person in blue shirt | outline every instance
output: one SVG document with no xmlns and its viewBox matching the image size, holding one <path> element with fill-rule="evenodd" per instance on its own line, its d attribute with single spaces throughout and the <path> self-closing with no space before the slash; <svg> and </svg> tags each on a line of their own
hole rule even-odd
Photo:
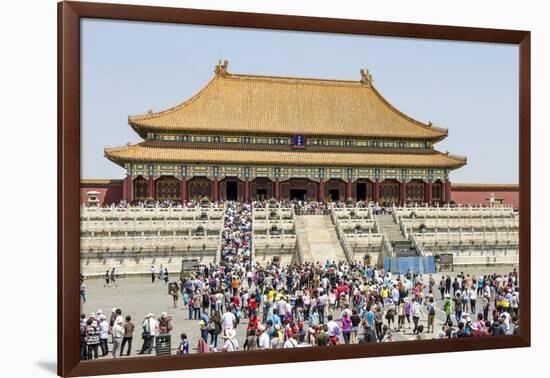
<svg viewBox="0 0 550 378">
<path fill-rule="evenodd" d="M 372 329 L 374 326 L 374 314 L 372 311 L 370 306 L 369 306 L 365 308 L 364 309 L 360 316 L 363 324 L 365 318 Z"/>
<path fill-rule="evenodd" d="M 366 272 L 367 276 L 369 280 L 369 281 L 373 279 L 373 270 L 369 267 Z"/>
<path fill-rule="evenodd" d="M 274 325 L 281 324 L 281 320 L 279 316 L 275 313 L 274 313 L 267 318 L 267 322 L 271 322 Z"/>
<path fill-rule="evenodd" d="M 184 355 L 189 354 L 189 342 L 185 333 L 182 333 L 180 337 L 181 338 L 179 347 L 178 348 L 178 354 L 180 355 Z"/>
<path fill-rule="evenodd" d="M 481 296 L 483 293 L 483 289 L 485 285 L 484 281 L 484 277 L 482 276 L 480 276 L 477 281 L 477 292 L 478 296 Z"/>
<path fill-rule="evenodd" d="M 203 323 L 201 324 L 205 325 L 200 328 L 201 337 L 207 342 L 208 340 L 208 329 L 207 327 L 209 322 L 209 318 L 207 314 L 204 312 L 202 312 L 200 318 L 200 319 Z"/>
</svg>

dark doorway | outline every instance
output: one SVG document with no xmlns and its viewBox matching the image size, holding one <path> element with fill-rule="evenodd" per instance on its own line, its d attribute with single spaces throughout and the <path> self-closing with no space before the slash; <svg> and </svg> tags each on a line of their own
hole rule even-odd
<svg viewBox="0 0 550 378">
<path fill-rule="evenodd" d="M 238 191 L 237 186 L 237 182 L 233 181 L 226 183 L 227 187 L 227 200 L 234 201 L 238 200 L 237 199 L 237 193 Z"/>
<path fill-rule="evenodd" d="M 304 201 L 307 200 L 307 190 L 303 189 L 290 189 L 290 199 L 293 200 L 300 200 Z"/>
<path fill-rule="evenodd" d="M 265 189 L 258 189 L 256 192 L 256 200 L 259 201 L 263 201 L 267 199 L 267 190 Z"/>
<path fill-rule="evenodd" d="M 357 183 L 356 191 L 357 201 L 362 201 L 366 200 L 367 184 L 365 183 Z"/>
<path fill-rule="evenodd" d="M 331 201 L 339 201 L 340 197 L 339 194 L 339 190 L 337 189 L 332 189 L 328 191 L 331 199 Z"/>
</svg>

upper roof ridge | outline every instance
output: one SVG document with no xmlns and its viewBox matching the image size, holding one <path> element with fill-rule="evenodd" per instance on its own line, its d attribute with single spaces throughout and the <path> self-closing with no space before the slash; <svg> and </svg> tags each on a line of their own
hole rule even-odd
<svg viewBox="0 0 550 378">
<path fill-rule="evenodd" d="M 360 70 L 361 79 L 356 81 L 315 78 L 242 74 L 228 73 L 228 60 L 220 60 L 214 70 L 214 77 L 197 93 L 180 104 L 159 112 L 128 117 L 128 122 L 144 139 L 149 131 L 202 132 L 232 132 L 243 133 L 324 135 L 354 137 L 375 137 L 440 141 L 448 135 L 448 131 L 419 121 L 399 111 L 375 89 L 370 71 L 364 68 Z"/>
</svg>

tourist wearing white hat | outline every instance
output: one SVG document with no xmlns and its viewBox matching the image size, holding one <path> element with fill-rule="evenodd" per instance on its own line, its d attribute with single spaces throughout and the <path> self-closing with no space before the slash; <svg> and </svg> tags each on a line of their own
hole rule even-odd
<svg viewBox="0 0 550 378">
<path fill-rule="evenodd" d="M 105 315 L 102 314 L 98 316 L 99 322 L 99 336 L 100 342 L 99 344 L 102 352 L 102 356 L 106 356 L 109 353 L 108 346 L 109 324 L 107 320 L 106 319 Z"/>
<path fill-rule="evenodd" d="M 143 331 L 142 335 L 143 343 L 141 350 L 138 354 L 145 354 L 143 353 L 151 354 L 153 347 L 154 339 L 156 335 L 158 324 L 153 313 L 149 313 L 145 318 L 142 324 Z"/>
<path fill-rule="evenodd" d="M 258 344 L 260 349 L 269 349 L 270 347 L 270 341 L 268 333 L 264 325 L 260 325 L 257 330 L 261 333 L 258 339 Z"/>
<path fill-rule="evenodd" d="M 117 316 L 116 320 L 115 318 L 115 323 L 112 329 L 113 344 L 113 348 L 112 352 L 113 358 L 116 358 L 117 351 L 118 351 L 121 345 L 122 340 L 124 336 L 124 328 L 122 327 L 123 321 L 122 316 Z"/>
<path fill-rule="evenodd" d="M 238 350 L 239 349 L 239 345 L 238 340 L 234 337 L 236 337 L 236 331 L 233 329 L 228 329 L 230 330 L 226 330 L 226 332 L 224 336 L 223 337 L 225 340 L 223 347 L 223 350 L 227 352 L 233 352 Z"/>
</svg>

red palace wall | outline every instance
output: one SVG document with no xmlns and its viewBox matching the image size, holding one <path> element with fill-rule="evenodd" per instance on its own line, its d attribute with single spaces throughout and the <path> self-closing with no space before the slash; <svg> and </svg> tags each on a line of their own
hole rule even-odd
<svg viewBox="0 0 550 378">
<path fill-rule="evenodd" d="M 458 204 L 465 205 L 471 204 L 474 205 L 489 205 L 489 198 L 493 192 L 496 199 L 502 199 L 504 205 L 511 205 L 516 208 L 519 208 L 519 189 L 518 185 L 465 184 L 452 184 L 451 200 Z M 96 191 L 100 193 L 100 201 L 102 206 L 119 203 L 123 197 L 123 180 L 81 180 L 80 191 L 80 201 L 82 205 L 88 202 L 87 192 L 92 191 Z"/>
<path fill-rule="evenodd" d="M 88 197 L 87 192 L 96 191 L 100 193 L 100 200 L 101 206 L 107 206 L 113 203 L 117 204 L 123 199 L 123 187 L 122 180 L 81 180 L 80 187 L 80 203 L 85 205 L 88 201 Z"/>
<path fill-rule="evenodd" d="M 506 205 L 510 205 L 515 208 L 519 208 L 519 185 L 509 185 L 469 184 L 453 184 L 452 189 L 451 200 L 458 204 L 465 205 L 471 204 L 474 205 L 489 205 L 489 199 L 493 193 L 496 200 L 502 200 L 502 204 Z"/>
</svg>

